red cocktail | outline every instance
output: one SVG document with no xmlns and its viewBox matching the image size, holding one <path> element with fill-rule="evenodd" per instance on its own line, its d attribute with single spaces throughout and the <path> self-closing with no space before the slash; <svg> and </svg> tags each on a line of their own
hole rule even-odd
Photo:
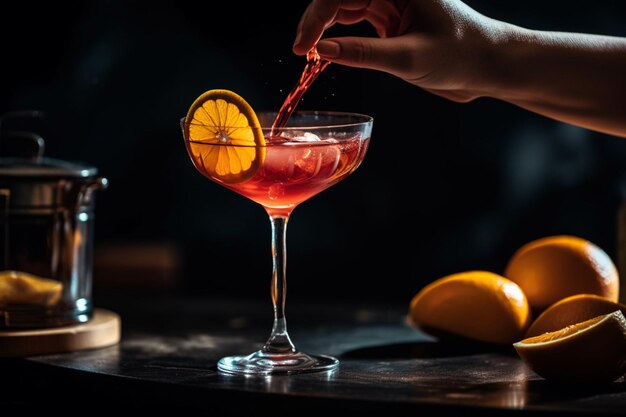
<svg viewBox="0 0 626 417">
<path fill-rule="evenodd" d="M 272 228 L 273 275 L 271 292 L 274 310 L 274 321 L 271 334 L 263 348 L 249 355 L 225 357 L 218 362 L 218 369 L 223 372 L 252 375 L 282 374 L 331 370 L 337 367 L 339 361 L 331 356 L 307 354 L 297 351 L 288 334 L 285 313 L 286 281 L 286 228 L 290 214 L 297 205 L 345 178 L 357 168 L 366 154 L 374 120 L 367 115 L 339 112 L 293 112 L 302 95 L 328 63 L 320 59 L 315 50 L 308 53 L 308 61 L 300 80 L 288 97 L 278 113 L 256 113 L 242 97 L 228 90 L 209 90 L 194 102 L 182 123 L 187 151 L 197 170 L 210 179 L 262 205 L 269 215 Z"/>
</svg>

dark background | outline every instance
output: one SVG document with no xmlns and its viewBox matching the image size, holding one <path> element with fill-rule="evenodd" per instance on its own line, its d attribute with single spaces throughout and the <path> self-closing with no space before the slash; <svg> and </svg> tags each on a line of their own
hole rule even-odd
<svg viewBox="0 0 626 417">
<path fill-rule="evenodd" d="M 37 108 L 47 116 L 32 127 L 47 139 L 47 155 L 96 165 L 111 187 L 97 196 L 96 261 L 100 250 L 158 245 L 173 256 L 176 282 L 169 288 L 186 294 L 239 295 L 259 298 L 268 296 L 271 267 L 269 222 L 262 207 L 207 180 L 194 170 L 185 150 L 178 122 L 198 94 L 212 88 L 229 88 L 246 98 L 256 110 L 276 110 L 299 76 L 305 60 L 290 53 L 296 25 L 308 2 L 114 1 L 17 3 L 3 10 L 0 112 Z M 469 269 L 484 269 L 501 273 L 509 257 L 521 244 L 546 235 L 566 233 L 588 238 L 616 257 L 616 216 L 626 185 L 626 141 L 559 123 L 494 100 L 484 98 L 468 104 L 451 103 L 383 73 L 330 65 L 306 95 L 299 108 L 352 111 L 370 114 L 375 118 L 371 148 L 362 166 L 349 178 L 296 208 L 289 226 L 289 298 L 303 298 L 407 302 L 426 283 L 447 274 Z M 626 8 L 621 1 L 510 1 L 482 0 L 467 2 L 486 15 L 536 29 L 626 35 Z M 373 35 L 371 28 L 363 24 L 350 28 L 333 28 L 333 34 Z M 96 280 L 107 281 L 107 275 L 96 272 Z M 138 268 L 137 281 L 147 281 Z"/>
</svg>

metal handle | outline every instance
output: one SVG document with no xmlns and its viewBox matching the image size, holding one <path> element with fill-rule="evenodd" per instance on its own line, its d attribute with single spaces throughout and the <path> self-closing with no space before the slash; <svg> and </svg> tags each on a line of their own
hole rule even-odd
<svg viewBox="0 0 626 417">
<path fill-rule="evenodd" d="M 92 196 L 94 191 L 103 190 L 107 189 L 109 185 L 108 179 L 104 177 L 98 177 L 91 182 L 84 186 L 79 197 L 77 201 L 77 208 L 83 205 L 88 205 L 91 201 Z"/>
<path fill-rule="evenodd" d="M 35 162 L 40 162 L 43 157 L 45 146 L 45 141 L 41 136 L 33 132 L 10 130 L 3 130 L 5 122 L 10 119 L 21 118 L 39 118 L 43 117 L 43 113 L 39 111 L 13 111 L 3 114 L 0 118 L 0 155 L 4 154 L 3 143 L 7 137 L 11 137 L 19 141 L 30 140 L 34 148 L 26 148 L 22 150 L 23 156 Z"/>
</svg>

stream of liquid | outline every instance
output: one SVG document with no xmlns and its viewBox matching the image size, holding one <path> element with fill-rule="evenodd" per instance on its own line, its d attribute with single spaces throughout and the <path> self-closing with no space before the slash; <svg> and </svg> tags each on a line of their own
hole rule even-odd
<svg viewBox="0 0 626 417">
<path fill-rule="evenodd" d="M 300 78 L 298 82 L 289 94 L 282 105 L 272 126 L 271 135 L 273 137 L 279 134 L 281 128 L 285 126 L 303 95 L 322 71 L 330 64 L 330 61 L 322 59 L 314 47 L 307 54 L 307 62 Z"/>
</svg>

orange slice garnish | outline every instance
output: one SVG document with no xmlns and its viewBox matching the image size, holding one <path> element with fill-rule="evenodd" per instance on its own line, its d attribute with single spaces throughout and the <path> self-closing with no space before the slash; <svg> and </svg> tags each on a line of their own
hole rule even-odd
<svg viewBox="0 0 626 417">
<path fill-rule="evenodd" d="M 240 96 L 232 91 L 221 89 L 214 89 L 206 92 L 197 98 L 191 106 L 185 119 L 184 126 L 184 133 L 190 155 L 197 169 L 210 178 L 227 183 L 237 183 L 245 181 L 253 176 L 265 158 L 265 141 L 259 121 L 252 107 Z"/>
</svg>

